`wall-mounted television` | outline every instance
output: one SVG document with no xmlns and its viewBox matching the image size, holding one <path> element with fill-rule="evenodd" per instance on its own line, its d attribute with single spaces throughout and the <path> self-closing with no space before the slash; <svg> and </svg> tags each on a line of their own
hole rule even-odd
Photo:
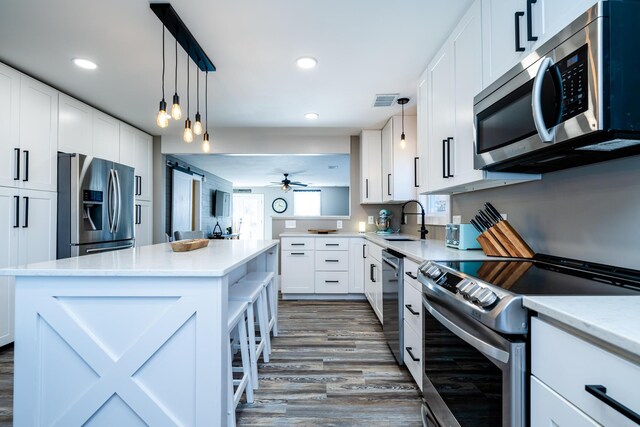
<svg viewBox="0 0 640 427">
<path fill-rule="evenodd" d="M 212 190 L 212 210 L 211 215 L 215 217 L 226 217 L 230 216 L 230 193 L 218 190 Z"/>
</svg>

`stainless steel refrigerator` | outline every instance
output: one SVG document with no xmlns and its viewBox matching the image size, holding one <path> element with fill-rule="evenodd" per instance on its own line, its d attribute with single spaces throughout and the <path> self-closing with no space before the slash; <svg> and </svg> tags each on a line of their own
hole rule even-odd
<svg viewBox="0 0 640 427">
<path fill-rule="evenodd" d="M 58 213 L 57 236 L 57 258 L 60 259 L 134 247 L 134 169 L 118 163 L 80 154 L 58 153 Z"/>
</svg>

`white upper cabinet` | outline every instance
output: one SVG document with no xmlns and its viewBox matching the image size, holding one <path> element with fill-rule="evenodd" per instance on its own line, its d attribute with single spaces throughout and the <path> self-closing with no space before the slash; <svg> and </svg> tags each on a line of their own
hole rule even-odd
<svg viewBox="0 0 640 427">
<path fill-rule="evenodd" d="M 20 89 L 20 117 L 19 138 L 22 158 L 21 171 L 21 187 L 30 189 L 52 191 L 57 191 L 57 185 L 58 94 L 56 90 L 22 74 Z"/>
<path fill-rule="evenodd" d="M 594 0 L 482 0 L 482 35 L 484 55 L 483 67 L 484 79 L 484 87 L 489 85 L 518 63 L 530 53 L 538 48 L 597 2 Z"/>
<path fill-rule="evenodd" d="M 418 160 L 418 192 L 422 193 L 427 191 L 427 186 L 429 171 L 427 164 L 428 154 L 428 134 L 429 130 L 427 126 L 427 120 L 421 120 L 420 118 L 427 115 L 429 110 L 428 105 L 429 98 L 428 93 L 428 85 L 427 83 L 429 70 L 425 70 L 418 80 L 417 99 L 417 133 L 416 138 L 417 146 L 416 148 Z"/>
<path fill-rule="evenodd" d="M 382 183 L 381 134 L 381 130 L 363 130 L 361 134 L 360 143 L 360 178 L 361 182 L 360 189 L 360 203 L 382 203 Z"/>
<path fill-rule="evenodd" d="M 120 153 L 119 162 L 135 169 L 135 195 L 137 200 L 152 200 L 152 189 L 153 169 L 152 165 L 153 147 L 153 141 L 151 136 L 124 123 L 120 123 L 120 146 L 119 151 Z"/>
<path fill-rule="evenodd" d="M 461 20 L 444 45 L 432 60 L 422 78 L 418 81 L 419 107 L 418 123 L 420 147 L 420 161 L 426 170 L 420 189 L 420 193 L 441 194 L 450 194 L 539 179 L 539 175 L 488 172 L 474 169 L 474 119 L 473 104 L 474 96 L 483 89 L 483 62 L 487 60 L 482 38 L 483 24 L 483 13 L 481 0 L 476 0 Z"/>
<path fill-rule="evenodd" d="M 64 94 L 60 94 L 59 99 L 59 117 L 58 150 L 65 153 L 75 153 L 91 155 L 92 151 L 92 138 L 93 108 L 79 101 Z"/>
<path fill-rule="evenodd" d="M 395 116 L 390 119 L 382 130 L 382 196 L 384 202 L 401 201 L 416 199 L 416 190 L 418 186 L 418 170 L 416 152 L 416 116 L 404 116 L 404 124 L 405 142 L 401 141 L 402 130 L 402 116 Z"/>
<path fill-rule="evenodd" d="M 98 111 L 94 110 L 93 114 L 92 139 L 92 153 L 95 157 L 112 161 L 119 162 L 120 157 L 119 152 L 119 121 L 112 117 Z"/>
<path fill-rule="evenodd" d="M 20 155 L 19 148 L 19 116 L 20 106 L 19 102 L 20 84 L 20 73 L 11 68 L 0 63 L 0 186 L 16 186 L 20 179 L 19 174 Z"/>
</svg>

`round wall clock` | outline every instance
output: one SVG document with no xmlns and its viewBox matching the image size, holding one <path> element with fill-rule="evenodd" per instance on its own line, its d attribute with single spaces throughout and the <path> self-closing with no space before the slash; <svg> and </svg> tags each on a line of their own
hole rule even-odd
<svg viewBox="0 0 640 427">
<path fill-rule="evenodd" d="M 285 212 L 288 206 L 287 202 L 285 199 L 281 198 L 277 198 L 273 201 L 272 205 L 272 209 L 277 213 L 281 213 Z"/>
</svg>

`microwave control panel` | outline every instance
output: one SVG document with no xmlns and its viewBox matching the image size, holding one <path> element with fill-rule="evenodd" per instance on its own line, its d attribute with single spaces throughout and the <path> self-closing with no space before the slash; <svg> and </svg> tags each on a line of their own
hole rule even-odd
<svg viewBox="0 0 640 427">
<path fill-rule="evenodd" d="M 562 80 L 562 112 L 560 121 L 563 122 L 583 112 L 588 110 L 588 57 L 587 45 L 584 46 L 558 62 L 557 67 L 560 73 Z"/>
</svg>

